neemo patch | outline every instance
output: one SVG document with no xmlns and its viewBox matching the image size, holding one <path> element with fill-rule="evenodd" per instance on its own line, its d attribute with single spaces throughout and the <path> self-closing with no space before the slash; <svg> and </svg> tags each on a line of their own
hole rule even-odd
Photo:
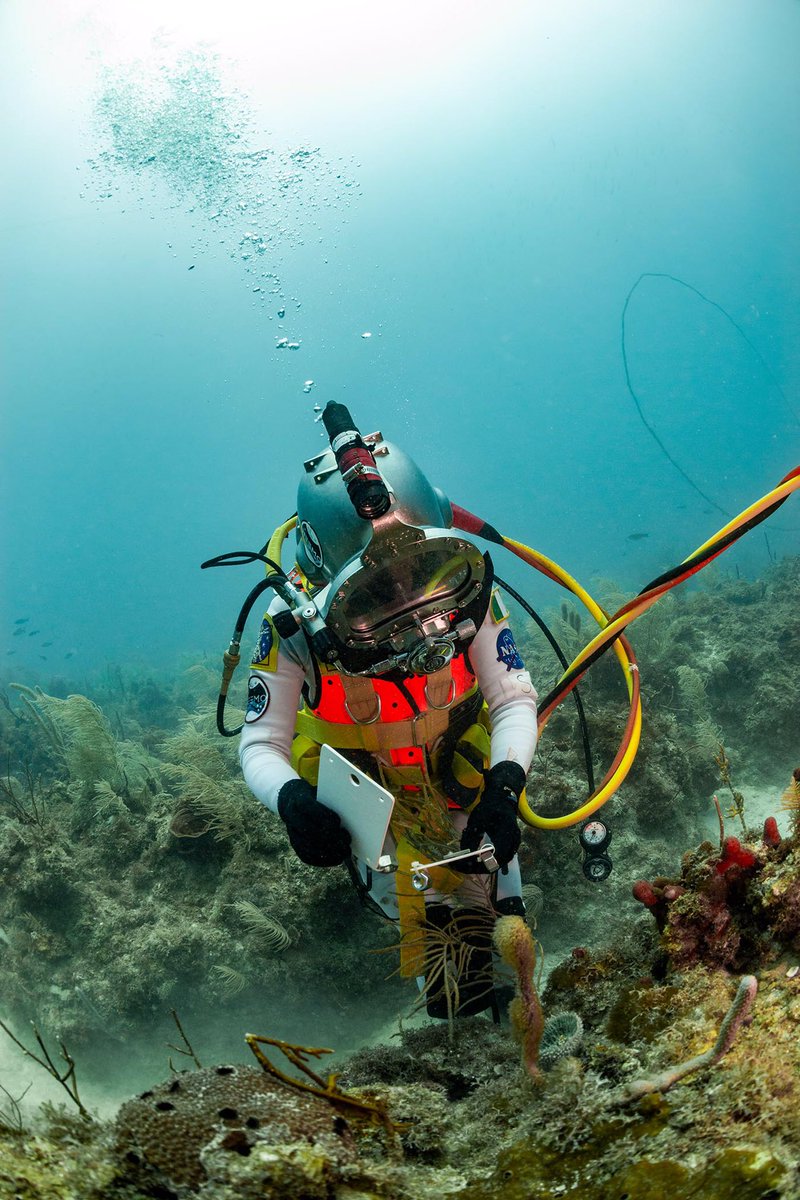
<svg viewBox="0 0 800 1200">
<path fill-rule="evenodd" d="M 497 661 L 504 663 L 507 671 L 524 669 L 524 663 L 517 649 L 511 629 L 506 628 L 498 634 L 496 645 L 497 653 Z"/>
<path fill-rule="evenodd" d="M 248 697 L 245 718 L 247 724 L 253 723 L 261 718 L 268 708 L 270 696 L 264 681 L 257 677 L 251 676 L 248 685 Z"/>
<path fill-rule="evenodd" d="M 274 628 L 273 622 L 269 615 L 265 615 L 260 629 L 259 634 L 253 653 L 251 664 L 252 668 L 267 672 L 273 672 L 277 669 L 278 649 L 279 640 Z"/>
</svg>

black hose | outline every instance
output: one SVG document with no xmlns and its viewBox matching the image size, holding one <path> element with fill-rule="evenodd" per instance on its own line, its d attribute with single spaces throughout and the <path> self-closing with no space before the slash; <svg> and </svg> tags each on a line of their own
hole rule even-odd
<svg viewBox="0 0 800 1200">
<path fill-rule="evenodd" d="M 262 595 L 264 591 L 274 586 L 275 576 L 271 575 L 260 581 L 249 593 L 242 606 L 236 621 L 232 641 L 239 645 L 249 614 L 257 599 Z M 216 720 L 218 732 L 224 737 L 235 737 L 241 732 L 243 724 L 231 730 L 225 728 L 224 715 L 227 698 L 227 684 L 223 684 L 218 696 L 216 712 Z"/>
<path fill-rule="evenodd" d="M 494 581 L 518 603 L 537 625 L 551 646 L 561 665 L 565 670 L 569 667 L 569 663 L 552 632 L 544 621 L 526 600 L 510 585 L 495 574 Z M 590 795 L 594 792 L 595 783 L 588 727 L 582 699 L 576 687 L 573 691 L 580 725 L 588 785 Z"/>
</svg>

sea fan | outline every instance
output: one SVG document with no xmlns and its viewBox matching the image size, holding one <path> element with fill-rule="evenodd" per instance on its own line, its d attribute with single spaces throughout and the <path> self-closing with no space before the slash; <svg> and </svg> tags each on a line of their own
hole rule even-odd
<svg viewBox="0 0 800 1200">
<path fill-rule="evenodd" d="M 245 900 L 234 903 L 231 907 L 236 910 L 246 931 L 256 936 L 262 944 L 263 948 L 277 954 L 282 952 L 291 945 L 291 937 L 278 920 L 263 911 L 250 901 Z"/>
<path fill-rule="evenodd" d="M 205 824 L 205 830 L 212 831 L 216 841 L 236 840 L 246 847 L 250 840 L 245 824 L 245 811 L 243 807 L 242 787 L 229 780 L 225 783 L 221 783 L 193 765 L 165 763 L 161 769 L 164 776 L 178 786 L 178 809 L 189 813 L 199 822 Z"/>
<path fill-rule="evenodd" d="M 212 967 L 212 972 L 216 974 L 222 984 L 224 991 L 229 995 L 235 995 L 241 992 L 246 985 L 246 980 L 244 974 L 234 968 L 224 965 L 216 965 Z"/>
<path fill-rule="evenodd" d="M 11 683 L 11 687 L 18 692 L 29 713 L 46 736 L 52 747 L 64 758 L 71 780 L 82 785 L 85 796 L 91 795 L 98 782 L 106 782 L 117 792 L 124 790 L 125 779 L 118 755 L 116 743 L 101 709 L 85 696 L 74 694 L 62 699 L 48 695 L 38 688 L 31 689 L 21 684 Z"/>
</svg>

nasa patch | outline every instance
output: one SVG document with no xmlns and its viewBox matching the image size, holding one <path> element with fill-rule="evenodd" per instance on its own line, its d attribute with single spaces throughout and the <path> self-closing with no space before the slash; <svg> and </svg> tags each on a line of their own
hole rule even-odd
<svg viewBox="0 0 800 1200">
<path fill-rule="evenodd" d="M 265 614 L 260 630 L 258 638 L 252 655 L 251 666 L 263 671 L 274 672 L 277 666 L 277 639 L 271 618 Z"/>
<path fill-rule="evenodd" d="M 261 718 L 268 708 L 269 702 L 269 693 L 264 681 L 256 677 L 251 677 L 248 684 L 248 697 L 245 718 L 247 724 L 253 723 Z"/>
<path fill-rule="evenodd" d="M 496 647 L 498 653 L 497 661 L 505 664 L 507 671 L 523 669 L 524 663 L 519 654 L 511 630 L 507 628 L 500 632 L 497 638 Z"/>
<path fill-rule="evenodd" d="M 300 530 L 308 558 L 317 568 L 321 568 L 324 560 L 322 548 L 319 540 L 311 524 L 304 520 L 300 522 Z"/>
</svg>

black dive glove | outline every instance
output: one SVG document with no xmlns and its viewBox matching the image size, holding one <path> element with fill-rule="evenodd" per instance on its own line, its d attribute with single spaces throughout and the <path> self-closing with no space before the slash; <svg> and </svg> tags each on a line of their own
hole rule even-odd
<svg viewBox="0 0 800 1200">
<path fill-rule="evenodd" d="M 301 779 L 295 779 L 287 782 L 280 788 L 277 805 L 279 815 L 285 823 L 292 848 L 301 861 L 312 866 L 334 866 L 343 863 L 350 854 L 351 837 L 348 831 L 342 826 L 339 816 L 316 799 L 315 790 L 309 783 Z"/>
<path fill-rule="evenodd" d="M 486 772 L 483 792 L 479 801 L 471 813 L 461 838 L 461 848 L 467 850 L 477 850 L 485 834 L 495 847 L 495 856 L 500 866 L 506 866 L 516 853 L 521 841 L 521 835 L 516 816 L 519 796 L 525 786 L 526 778 L 525 772 L 519 763 L 507 760 L 497 764 Z M 458 864 L 458 870 L 470 870 L 463 864 Z"/>
</svg>

